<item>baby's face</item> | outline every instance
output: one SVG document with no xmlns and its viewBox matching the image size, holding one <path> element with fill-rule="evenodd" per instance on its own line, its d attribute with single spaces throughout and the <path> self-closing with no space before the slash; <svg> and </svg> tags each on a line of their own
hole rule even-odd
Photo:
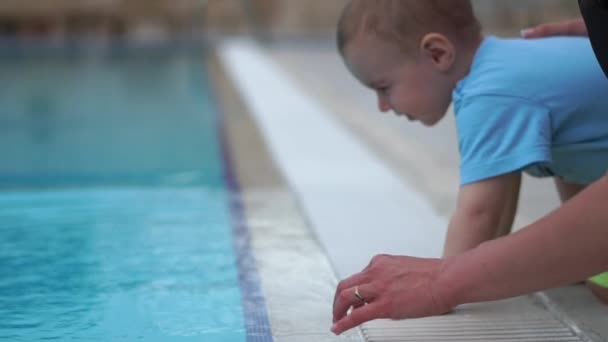
<svg viewBox="0 0 608 342">
<path fill-rule="evenodd" d="M 379 109 L 383 112 L 393 111 L 396 115 L 405 117 L 412 121 L 418 121 L 427 126 L 433 126 L 443 118 L 451 102 L 452 87 L 443 74 L 436 69 L 433 64 L 428 61 L 423 57 L 415 58 L 406 56 L 396 45 L 378 39 L 370 35 L 362 34 L 347 45 L 344 51 L 345 63 L 353 75 L 364 85 L 376 92 Z"/>
</svg>

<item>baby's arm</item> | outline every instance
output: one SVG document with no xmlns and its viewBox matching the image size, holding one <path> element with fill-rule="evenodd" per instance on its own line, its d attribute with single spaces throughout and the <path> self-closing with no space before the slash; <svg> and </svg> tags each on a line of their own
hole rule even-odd
<svg viewBox="0 0 608 342">
<path fill-rule="evenodd" d="M 457 202 L 457 207 L 449 225 L 444 248 L 444 257 L 454 256 L 476 247 L 484 241 L 491 240 L 509 233 L 511 229 L 517 208 L 521 178 L 521 173 L 517 172 L 466 185 L 460 189 Z"/>
<path fill-rule="evenodd" d="M 566 202 L 575 196 L 580 192 L 585 189 L 586 185 L 581 185 L 568 182 L 557 177 L 556 176 L 555 181 L 556 187 L 561 200 L 562 204 Z"/>
</svg>

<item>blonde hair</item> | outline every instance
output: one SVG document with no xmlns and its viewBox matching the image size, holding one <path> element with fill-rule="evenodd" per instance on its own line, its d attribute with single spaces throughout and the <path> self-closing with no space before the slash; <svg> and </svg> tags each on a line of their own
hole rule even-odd
<svg viewBox="0 0 608 342">
<path fill-rule="evenodd" d="M 480 25 L 474 14 L 470 0 L 353 0 L 345 8 L 339 21 L 337 36 L 338 48 L 342 54 L 346 45 L 361 33 L 369 33 L 390 43 L 399 43 L 406 52 L 416 49 L 423 36 L 431 32 L 440 33 L 460 44 L 471 44 L 477 41 L 481 31 Z"/>
</svg>

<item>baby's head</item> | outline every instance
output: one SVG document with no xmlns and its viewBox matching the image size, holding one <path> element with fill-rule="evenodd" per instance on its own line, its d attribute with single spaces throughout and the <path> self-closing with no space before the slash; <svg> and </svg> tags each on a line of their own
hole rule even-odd
<svg viewBox="0 0 608 342">
<path fill-rule="evenodd" d="M 411 120 L 417 120 L 428 126 L 436 124 L 445 114 L 451 102 L 452 92 L 457 82 L 465 76 L 481 39 L 480 25 L 475 17 L 469 0 L 353 0 L 345 9 L 340 20 L 338 30 L 338 46 L 345 63 L 354 76 L 377 93 L 380 110 L 384 112 L 392 110 L 399 115 L 405 115 Z"/>
</svg>

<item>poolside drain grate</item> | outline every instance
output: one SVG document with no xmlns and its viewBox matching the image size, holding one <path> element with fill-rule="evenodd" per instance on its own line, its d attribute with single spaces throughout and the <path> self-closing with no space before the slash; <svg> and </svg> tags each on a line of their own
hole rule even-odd
<svg viewBox="0 0 608 342">
<path fill-rule="evenodd" d="M 548 312 L 531 317 L 524 314 L 518 316 L 511 314 L 501 318 L 489 318 L 482 315 L 449 315 L 422 319 L 399 321 L 380 320 L 362 325 L 363 335 L 368 342 L 383 342 L 396 341 L 407 342 L 411 341 L 422 342 L 431 341 L 435 342 L 452 341 L 497 341 L 502 342 L 511 341 L 515 342 L 568 341 L 584 341 L 560 321 L 552 317 Z"/>
</svg>

